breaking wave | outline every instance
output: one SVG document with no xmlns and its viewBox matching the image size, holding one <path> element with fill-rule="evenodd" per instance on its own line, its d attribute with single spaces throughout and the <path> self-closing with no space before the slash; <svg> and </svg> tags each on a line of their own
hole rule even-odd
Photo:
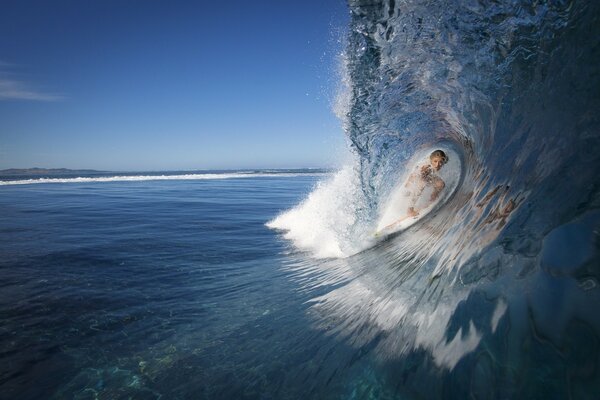
<svg viewBox="0 0 600 400">
<path fill-rule="evenodd" d="M 346 90 L 340 97 L 343 122 L 354 160 L 333 176 L 321 182 L 303 202 L 267 224 L 283 231 L 297 248 L 317 257 L 288 265 L 304 288 L 333 285 L 331 290 L 315 298 L 311 311 L 317 326 L 388 362 L 390 384 L 403 383 L 397 391 L 409 398 L 469 398 L 543 397 L 544 392 L 560 397 L 589 397 L 600 390 L 600 314 L 593 305 L 600 301 L 600 177 L 597 170 L 600 159 L 600 3 L 577 1 L 382 1 L 350 0 L 351 19 L 344 58 Z M 413 157 L 439 148 L 450 149 L 460 160 L 456 190 L 438 207 L 398 235 L 382 241 L 373 240 L 372 234 L 399 181 L 411 171 Z M 312 279 L 303 279 L 310 270 Z"/>
</svg>

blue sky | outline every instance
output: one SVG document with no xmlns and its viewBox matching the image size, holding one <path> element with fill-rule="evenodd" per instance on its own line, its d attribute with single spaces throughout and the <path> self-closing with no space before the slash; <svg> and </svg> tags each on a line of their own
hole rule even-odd
<svg viewBox="0 0 600 400">
<path fill-rule="evenodd" d="M 11 0 L 4 3 L 0 15 L 0 168 L 57 167 L 129 170 L 329 166 L 336 162 L 336 150 L 344 144 L 341 125 L 330 108 L 338 86 L 337 65 L 348 14 L 345 2 L 341 0 L 191 2 L 150 0 L 44 1 Z"/>
</svg>

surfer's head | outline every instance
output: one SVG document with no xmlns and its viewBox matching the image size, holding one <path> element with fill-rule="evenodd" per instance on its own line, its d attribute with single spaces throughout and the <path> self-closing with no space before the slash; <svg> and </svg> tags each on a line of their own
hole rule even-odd
<svg viewBox="0 0 600 400">
<path fill-rule="evenodd" d="M 434 150 L 430 155 L 430 163 L 432 167 L 435 171 L 439 171 L 448 160 L 448 158 L 446 154 L 441 150 Z"/>
</svg>

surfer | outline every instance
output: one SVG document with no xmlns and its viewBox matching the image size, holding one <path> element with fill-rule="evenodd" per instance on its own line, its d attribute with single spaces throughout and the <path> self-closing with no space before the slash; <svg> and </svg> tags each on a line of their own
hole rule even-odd
<svg viewBox="0 0 600 400">
<path fill-rule="evenodd" d="M 448 159 L 447 155 L 441 150 L 435 150 L 430 154 L 429 163 L 421 166 L 418 170 L 411 174 L 405 185 L 408 188 L 414 186 L 414 194 L 411 190 L 408 195 L 412 197 L 411 205 L 408 209 L 407 214 L 410 217 L 415 217 L 419 215 L 419 211 L 415 206 L 417 201 L 427 186 L 432 187 L 432 191 L 429 200 L 423 208 L 426 208 L 439 198 L 440 194 L 445 187 L 445 183 L 436 173 L 447 163 Z"/>
<path fill-rule="evenodd" d="M 425 189 L 431 187 L 431 193 L 427 202 L 420 208 L 425 209 L 438 199 L 440 194 L 445 187 L 445 181 L 437 174 L 448 161 L 448 158 L 445 152 L 441 150 L 435 150 L 430 154 L 429 163 L 416 167 L 417 170 L 410 175 L 404 187 L 408 189 L 406 195 L 411 197 L 410 206 L 407 211 L 407 214 L 393 223 L 382 229 L 385 230 L 392 228 L 409 218 L 418 216 L 420 209 L 416 208 L 416 204 Z"/>
</svg>

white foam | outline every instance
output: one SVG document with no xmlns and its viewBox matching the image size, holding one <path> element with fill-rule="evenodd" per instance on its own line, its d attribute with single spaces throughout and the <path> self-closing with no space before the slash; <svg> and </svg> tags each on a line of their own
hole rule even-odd
<svg viewBox="0 0 600 400">
<path fill-rule="evenodd" d="M 346 166 L 331 177 L 319 183 L 309 196 L 300 204 L 289 211 L 285 212 L 266 224 L 268 227 L 285 231 L 284 237 L 292 242 L 299 249 L 309 251 L 317 258 L 344 257 L 355 252 L 351 238 L 352 236 L 350 230 L 357 221 L 357 205 L 361 203 L 361 195 L 357 171 L 352 166 Z"/>
<path fill-rule="evenodd" d="M 143 181 L 182 180 L 209 180 L 230 179 L 251 178 L 284 177 L 315 176 L 324 176 L 328 174 L 323 172 L 293 173 L 247 173 L 239 172 L 237 173 L 215 173 L 193 174 L 167 175 L 140 175 L 118 176 L 96 177 L 55 178 L 43 178 L 20 180 L 4 181 L 0 181 L 0 186 L 11 185 L 23 185 L 49 183 L 87 183 Z"/>
</svg>

